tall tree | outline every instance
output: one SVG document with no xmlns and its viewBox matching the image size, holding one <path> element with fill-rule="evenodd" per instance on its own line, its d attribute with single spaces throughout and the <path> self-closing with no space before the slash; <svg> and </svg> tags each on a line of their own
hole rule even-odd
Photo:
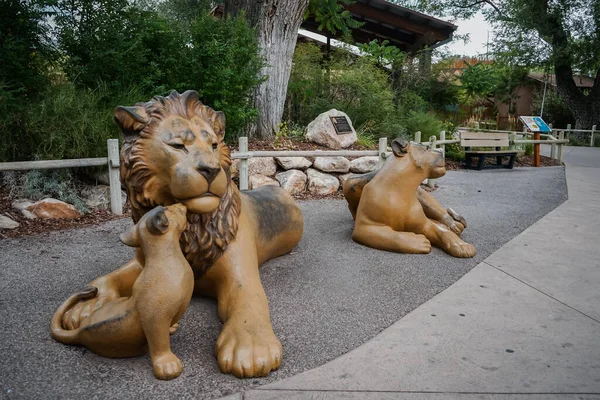
<svg viewBox="0 0 600 400">
<path fill-rule="evenodd" d="M 395 3 L 443 16 L 449 15 L 460 18 L 469 18 L 481 11 L 487 20 L 493 24 L 498 31 L 493 44 L 494 52 L 500 57 L 510 58 L 513 65 L 550 67 L 556 76 L 557 91 L 576 119 L 576 128 L 588 129 L 593 125 L 600 125 L 600 50 L 600 1 L 596 0 L 391 0 Z M 573 77 L 577 74 L 593 76 L 594 82 L 593 87 L 583 90 L 577 87 Z"/>
<path fill-rule="evenodd" d="M 225 14 L 235 16 L 243 12 L 251 25 L 255 26 L 259 45 L 261 49 L 261 54 L 266 63 L 262 71 L 266 79 L 256 90 L 253 96 L 254 105 L 259 111 L 258 121 L 250 127 L 248 135 L 264 138 L 272 137 L 277 130 L 283 114 L 288 82 L 290 75 L 293 55 L 297 39 L 298 30 L 310 0 L 225 0 Z"/>
</svg>

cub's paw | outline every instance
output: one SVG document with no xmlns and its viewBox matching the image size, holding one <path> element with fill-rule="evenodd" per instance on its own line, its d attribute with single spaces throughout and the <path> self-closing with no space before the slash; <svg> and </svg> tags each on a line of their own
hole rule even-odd
<svg viewBox="0 0 600 400">
<path fill-rule="evenodd" d="M 172 325 L 169 330 L 170 335 L 173 335 L 177 331 L 179 327 L 179 323 L 176 323 Z"/>
<path fill-rule="evenodd" d="M 267 376 L 269 372 L 279 368 L 282 360 L 282 347 L 272 330 L 270 324 L 263 326 L 256 325 L 252 326 L 250 320 L 242 318 L 231 318 L 225 325 L 217 341 L 215 349 L 219 367 L 222 373 L 229 373 L 239 378 L 246 378 Z"/>
<path fill-rule="evenodd" d="M 159 356 L 152 360 L 153 365 L 153 369 L 155 377 L 162 380 L 168 380 L 173 379 L 177 377 L 181 374 L 183 367 L 182 363 L 179 358 L 172 353 L 168 353 L 163 355 Z"/>
<path fill-rule="evenodd" d="M 467 223 L 464 217 L 456 212 L 451 208 L 447 208 L 448 217 L 446 223 L 446 224 L 452 231 L 458 235 L 467 227 Z"/>
<path fill-rule="evenodd" d="M 423 234 L 418 234 L 410 233 L 409 239 L 410 241 L 409 246 L 410 244 L 410 253 L 417 254 L 427 254 L 431 252 L 431 243 Z"/>
<path fill-rule="evenodd" d="M 474 246 L 465 242 L 461 242 L 455 243 L 451 245 L 448 252 L 454 257 L 465 258 L 470 258 L 476 255 L 476 250 Z"/>
</svg>

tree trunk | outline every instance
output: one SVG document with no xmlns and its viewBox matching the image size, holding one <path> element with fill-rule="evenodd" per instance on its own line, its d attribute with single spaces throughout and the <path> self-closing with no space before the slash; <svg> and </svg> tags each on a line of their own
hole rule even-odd
<svg viewBox="0 0 600 400">
<path fill-rule="evenodd" d="M 254 91 L 252 100 L 259 113 L 257 123 L 248 128 L 248 137 L 271 138 L 276 133 L 283 114 L 288 83 L 292 65 L 292 59 L 296 44 L 298 32 L 305 11 L 310 0 L 225 0 L 225 14 L 234 16 L 243 11 L 251 26 L 255 27 L 261 54 L 267 64 L 261 72 L 267 79 Z"/>
</svg>

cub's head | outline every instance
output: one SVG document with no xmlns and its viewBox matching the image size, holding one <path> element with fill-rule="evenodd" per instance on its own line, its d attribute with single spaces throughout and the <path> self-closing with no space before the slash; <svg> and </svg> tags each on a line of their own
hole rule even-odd
<svg viewBox="0 0 600 400">
<path fill-rule="evenodd" d="M 150 246 L 156 245 L 159 237 L 171 233 L 167 236 L 172 240 L 175 248 L 179 249 L 179 240 L 180 236 L 187 226 L 186 207 L 179 203 L 166 207 L 158 206 L 143 215 L 139 221 L 127 231 L 120 235 L 120 240 L 125 244 L 132 247 L 139 247 L 143 244 Z"/>
<path fill-rule="evenodd" d="M 400 138 L 397 138 L 392 141 L 391 145 L 394 156 L 401 160 L 405 160 L 408 155 L 412 163 L 416 168 L 424 170 L 426 177 L 434 179 L 442 176 L 446 174 L 445 161 L 442 153 L 435 150 L 431 150 L 424 146 L 420 145 L 411 145 L 410 142 Z"/>
<path fill-rule="evenodd" d="M 132 107 L 116 107 L 113 117 L 123 133 L 123 144 L 121 154 L 121 180 L 127 189 L 132 208 L 134 219 L 138 220 L 144 213 L 158 205 L 168 205 L 182 202 L 191 213 L 202 214 L 211 213 L 216 210 L 230 183 L 229 168 L 231 164 L 230 152 L 223 140 L 225 131 L 225 118 L 223 112 L 218 112 L 200 102 L 198 92 L 189 90 L 181 94 L 174 91 L 167 97 L 157 96 L 147 103 L 138 103 Z"/>
</svg>

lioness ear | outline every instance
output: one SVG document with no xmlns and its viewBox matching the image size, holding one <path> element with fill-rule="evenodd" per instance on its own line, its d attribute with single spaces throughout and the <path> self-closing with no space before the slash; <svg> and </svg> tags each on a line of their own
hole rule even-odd
<svg viewBox="0 0 600 400">
<path fill-rule="evenodd" d="M 148 122 L 148 116 L 144 108 L 140 106 L 127 107 L 119 106 L 114 109 L 114 119 L 124 135 L 129 135 L 137 133 L 143 129 Z"/>
<path fill-rule="evenodd" d="M 131 228 L 124 232 L 120 234 L 119 238 L 122 243 L 128 246 L 133 247 L 138 247 L 140 246 L 137 225 L 135 225 L 131 227 Z"/>
<path fill-rule="evenodd" d="M 226 119 L 225 121 L 225 114 L 221 111 L 216 111 L 210 120 L 211 127 L 212 127 L 214 132 L 221 138 L 225 137 L 224 136 Z"/>
<path fill-rule="evenodd" d="M 163 234 L 168 231 L 169 221 L 166 215 L 163 207 L 159 206 L 152 216 L 147 220 L 146 225 L 150 233 L 154 235 L 159 235 Z"/>
<path fill-rule="evenodd" d="M 410 144 L 410 142 L 409 142 L 404 139 L 401 138 L 397 138 L 392 141 L 391 145 L 392 149 L 393 152 L 396 157 L 402 157 L 407 154 Z"/>
</svg>

